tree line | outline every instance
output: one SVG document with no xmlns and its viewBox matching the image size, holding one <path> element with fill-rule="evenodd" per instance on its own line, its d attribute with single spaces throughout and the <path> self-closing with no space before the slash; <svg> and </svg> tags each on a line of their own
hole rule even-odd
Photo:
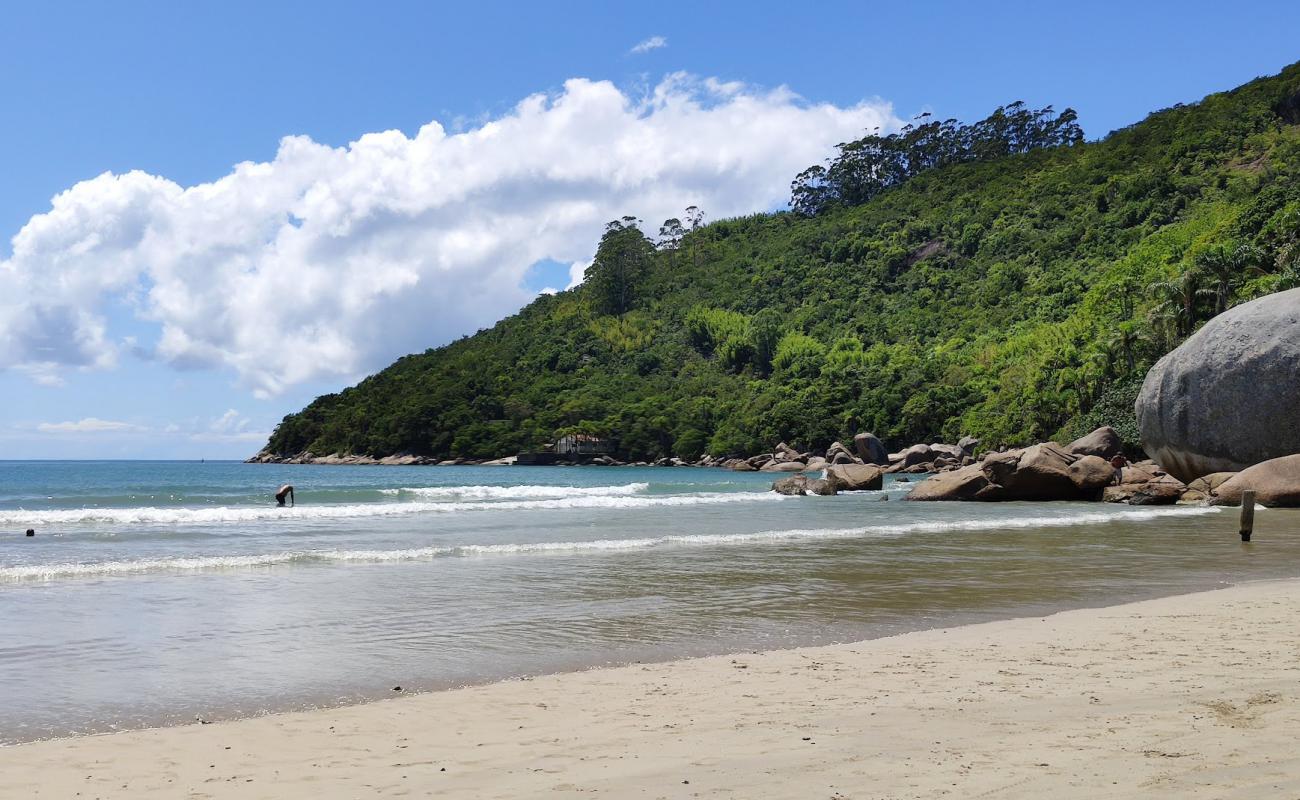
<svg viewBox="0 0 1300 800">
<path fill-rule="evenodd" d="M 989 160 L 1042 148 L 1076 145 L 1085 139 L 1075 111 L 1069 108 L 1057 114 L 1050 105 L 1041 109 L 1028 109 L 1022 100 L 1000 107 L 980 122 L 965 125 L 954 119 L 933 120 L 930 113 L 923 113 L 897 133 L 882 135 L 878 133 L 835 146 L 839 154 L 827 159 L 827 166 L 813 165 L 799 174 L 792 182 L 791 209 L 798 213 L 815 216 L 837 207 L 862 205 L 887 189 L 900 185 L 920 173 L 963 162 Z"/>
</svg>

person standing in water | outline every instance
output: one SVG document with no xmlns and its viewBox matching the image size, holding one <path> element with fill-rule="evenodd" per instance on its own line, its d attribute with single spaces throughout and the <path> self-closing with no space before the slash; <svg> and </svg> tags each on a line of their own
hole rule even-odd
<svg viewBox="0 0 1300 800">
<path fill-rule="evenodd" d="M 275 498 L 279 507 L 284 507 L 286 498 L 288 498 L 291 506 L 295 504 L 294 491 L 294 486 L 287 484 L 280 487 L 275 494 Z"/>
</svg>

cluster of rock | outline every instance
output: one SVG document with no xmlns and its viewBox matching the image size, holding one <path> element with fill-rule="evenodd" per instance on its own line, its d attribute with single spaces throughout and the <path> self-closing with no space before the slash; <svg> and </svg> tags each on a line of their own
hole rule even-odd
<svg viewBox="0 0 1300 800">
<path fill-rule="evenodd" d="M 914 500 L 1101 500 L 1106 486 L 1115 480 L 1115 470 L 1108 461 L 1121 451 L 1121 441 L 1113 429 L 1105 426 L 1065 446 L 1052 442 L 1041 443 L 1025 448 L 984 454 L 978 462 L 931 477 L 918 485 L 908 497 Z"/>
<path fill-rule="evenodd" d="M 920 501 L 965 500 L 990 501 L 1019 500 L 1080 500 L 1147 505 L 1194 504 L 1238 505 L 1245 490 L 1255 491 L 1257 502 L 1267 506 L 1300 505 L 1300 454 L 1259 463 L 1239 472 L 1217 472 L 1184 482 L 1149 460 L 1117 468 L 1109 462 L 1122 448 L 1116 431 L 1105 426 L 1068 445 L 1047 442 L 1020 449 L 986 454 L 975 464 L 931 477 L 918 484 L 906 499 Z"/>
<path fill-rule="evenodd" d="M 441 460 L 428 457 L 402 453 L 381 457 L 337 453 L 321 456 L 308 452 L 286 456 L 263 451 L 248 459 L 245 463 L 342 465 L 373 465 L 396 466 L 425 465 L 443 466 L 464 465 L 509 465 L 515 463 L 515 456 L 491 460 L 462 458 Z"/>
<path fill-rule="evenodd" d="M 1241 505 L 1244 491 L 1253 491 L 1259 504 L 1271 507 L 1300 507 L 1300 454 L 1259 462 L 1238 472 L 1225 471 L 1207 474 L 1185 483 L 1157 468 L 1150 468 L 1150 462 L 1124 468 L 1120 484 L 1104 489 L 1104 499 L 1110 502 L 1125 502 L 1137 505 L 1181 503 L 1233 506 Z"/>
<path fill-rule="evenodd" d="M 899 473 L 921 474 L 955 470 L 974 463 L 974 450 L 980 442 L 967 436 L 957 444 L 918 444 L 895 453 L 889 453 L 879 438 L 870 433 L 860 433 L 853 438 L 854 451 L 836 441 L 823 454 L 797 451 L 782 442 L 773 451 L 746 459 L 731 459 L 720 464 L 736 471 L 787 472 L 792 473 L 825 473 L 825 478 L 809 478 L 802 474 L 774 481 L 773 490 L 781 494 L 802 495 L 807 494 L 832 495 L 842 491 L 881 489 L 884 474 Z"/>
</svg>

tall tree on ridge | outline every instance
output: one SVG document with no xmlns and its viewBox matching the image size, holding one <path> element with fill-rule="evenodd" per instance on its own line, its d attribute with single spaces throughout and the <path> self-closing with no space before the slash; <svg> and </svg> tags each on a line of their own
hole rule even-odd
<svg viewBox="0 0 1300 800">
<path fill-rule="evenodd" d="M 636 290 L 651 266 L 654 244 L 639 230 L 640 220 L 630 216 L 608 222 L 593 261 L 584 274 L 584 279 L 594 296 L 594 306 L 599 313 L 621 315 L 629 310 L 636 302 Z"/>
</svg>

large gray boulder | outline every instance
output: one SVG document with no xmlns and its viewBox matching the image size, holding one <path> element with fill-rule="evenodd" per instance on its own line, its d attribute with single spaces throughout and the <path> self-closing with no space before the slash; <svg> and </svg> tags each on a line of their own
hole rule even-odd
<svg viewBox="0 0 1300 800">
<path fill-rule="evenodd" d="M 1245 303 L 1218 316 L 1155 365 L 1147 375 L 1135 406 L 1142 444 L 1147 453 L 1169 473 L 1186 482 L 1214 472 L 1240 471 L 1254 464 L 1300 452 L 1300 289 L 1292 289 Z"/>
</svg>

